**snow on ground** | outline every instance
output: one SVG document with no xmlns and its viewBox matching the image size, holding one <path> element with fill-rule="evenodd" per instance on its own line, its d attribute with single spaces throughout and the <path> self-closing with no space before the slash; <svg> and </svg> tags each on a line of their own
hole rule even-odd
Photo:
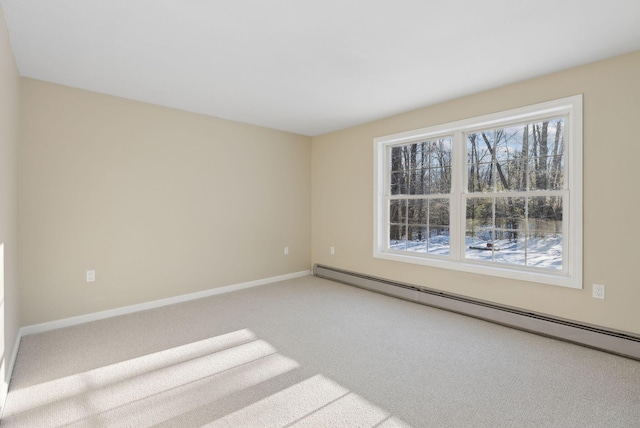
<svg viewBox="0 0 640 428">
<path fill-rule="evenodd" d="M 505 239 L 495 241 L 494 247 L 500 249 L 496 251 L 473 249 L 469 247 L 486 247 L 487 241 L 472 237 L 465 237 L 465 259 L 474 260 L 505 264 L 558 270 L 562 269 L 562 234 L 557 234 L 544 237 L 532 237 L 526 240 L 527 249 L 525 253 L 525 237 L 514 240 Z M 403 251 L 443 255 L 449 255 L 449 236 L 441 235 L 429 239 L 428 250 L 426 241 L 391 241 L 390 249 Z"/>
<path fill-rule="evenodd" d="M 429 238 L 429 245 L 428 249 L 425 241 L 410 241 L 406 242 L 403 240 L 393 240 L 390 244 L 390 249 L 403 251 L 434 254 L 443 255 L 450 255 L 449 242 L 449 235 L 440 235 L 438 236 Z"/>
</svg>

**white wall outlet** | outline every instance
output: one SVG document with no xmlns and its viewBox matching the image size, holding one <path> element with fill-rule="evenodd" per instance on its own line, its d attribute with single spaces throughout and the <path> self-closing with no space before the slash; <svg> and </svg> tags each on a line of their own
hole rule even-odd
<svg viewBox="0 0 640 428">
<path fill-rule="evenodd" d="M 86 273 L 86 282 L 95 282 L 96 278 L 96 275 L 95 270 L 87 270 Z"/>
<path fill-rule="evenodd" d="M 285 246 L 284 249 L 284 255 L 288 255 L 289 253 L 289 247 Z"/>
<path fill-rule="evenodd" d="M 593 284 L 592 293 L 592 297 L 594 298 L 601 299 L 605 299 L 605 285 L 601 284 Z"/>
<path fill-rule="evenodd" d="M 333 255 L 335 254 L 335 247 L 331 246 L 330 249 L 330 254 Z"/>
</svg>

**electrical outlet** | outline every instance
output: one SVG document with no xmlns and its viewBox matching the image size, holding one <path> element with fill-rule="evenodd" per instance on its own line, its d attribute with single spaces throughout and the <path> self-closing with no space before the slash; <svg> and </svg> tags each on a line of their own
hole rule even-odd
<svg viewBox="0 0 640 428">
<path fill-rule="evenodd" d="M 330 254 L 333 255 L 335 254 L 335 247 L 331 246 L 330 249 Z"/>
<path fill-rule="evenodd" d="M 95 270 L 87 270 L 86 273 L 86 282 L 95 282 L 96 278 L 96 275 Z"/>
<path fill-rule="evenodd" d="M 289 247 L 284 247 L 284 255 L 288 255 L 289 253 Z"/>
<path fill-rule="evenodd" d="M 601 284 L 593 284 L 592 293 L 592 297 L 598 299 L 605 299 L 605 285 Z"/>
</svg>

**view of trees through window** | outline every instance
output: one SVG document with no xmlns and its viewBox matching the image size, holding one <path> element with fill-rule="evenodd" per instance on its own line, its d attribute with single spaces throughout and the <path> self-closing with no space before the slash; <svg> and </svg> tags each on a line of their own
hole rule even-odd
<svg viewBox="0 0 640 428">
<path fill-rule="evenodd" d="M 391 151 L 391 173 L 390 182 L 391 198 L 389 206 L 389 218 L 390 248 L 398 250 L 449 255 L 449 194 L 451 190 L 452 142 L 451 136 L 417 143 L 393 147 Z"/>
<path fill-rule="evenodd" d="M 562 229 L 564 170 L 564 118 L 555 119 L 466 134 L 467 156 L 467 175 L 465 257 L 469 259 L 492 261 L 509 264 L 554 269 L 562 269 Z"/>
<path fill-rule="evenodd" d="M 465 259 L 561 270 L 563 261 L 562 232 L 564 186 L 564 118 L 560 117 L 493 129 L 476 131 L 464 134 L 466 154 L 466 170 L 462 206 L 466 220 L 464 243 L 464 255 Z M 422 142 L 393 146 L 390 153 L 389 248 L 394 250 L 444 255 L 450 255 L 450 221 L 458 221 L 450 219 L 452 164 L 452 137 L 443 137 Z"/>
</svg>

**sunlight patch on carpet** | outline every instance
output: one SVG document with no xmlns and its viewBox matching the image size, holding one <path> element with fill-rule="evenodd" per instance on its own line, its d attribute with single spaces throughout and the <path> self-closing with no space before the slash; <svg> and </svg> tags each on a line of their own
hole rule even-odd
<svg viewBox="0 0 640 428">
<path fill-rule="evenodd" d="M 314 427 L 347 426 L 375 427 L 384 422 L 389 427 L 395 426 L 399 427 L 407 425 L 394 418 L 387 412 L 371 403 L 365 399 L 322 375 L 316 375 L 233 413 L 210 423 L 206 427 L 248 427 L 253 426 L 294 427 Z"/>
<path fill-rule="evenodd" d="M 408 426 L 384 410 L 329 378 L 319 374 L 300 381 L 300 377 L 279 378 L 280 385 L 276 391 L 259 390 L 268 382 L 300 368 L 299 363 L 282 355 L 268 342 L 259 338 L 250 330 L 244 329 L 161 351 L 13 391 L 11 406 L 7 407 L 1 427 L 94 427 L 98 426 L 121 427 L 176 426 L 190 419 L 197 418 L 195 426 L 232 427 L 283 426 L 354 426 L 391 428 Z M 254 397 L 237 407 L 228 404 L 240 397 L 249 397 L 252 393 Z"/>
<path fill-rule="evenodd" d="M 183 412 L 190 402 L 196 402 L 192 395 L 206 383 L 215 384 L 215 391 L 218 396 L 226 395 L 252 386 L 298 367 L 296 362 L 282 356 L 267 342 L 258 339 L 247 329 L 159 352 L 20 390 L 12 399 L 14 404 L 6 411 L 2 426 L 12 426 L 12 421 L 18 426 L 55 426 L 78 423 L 92 425 L 88 419 L 99 418 L 101 425 L 113 418 L 120 419 L 122 410 L 132 417 L 137 413 L 150 413 L 154 421 L 172 417 Z M 149 412 L 149 406 L 154 407 L 153 411 Z"/>
</svg>

